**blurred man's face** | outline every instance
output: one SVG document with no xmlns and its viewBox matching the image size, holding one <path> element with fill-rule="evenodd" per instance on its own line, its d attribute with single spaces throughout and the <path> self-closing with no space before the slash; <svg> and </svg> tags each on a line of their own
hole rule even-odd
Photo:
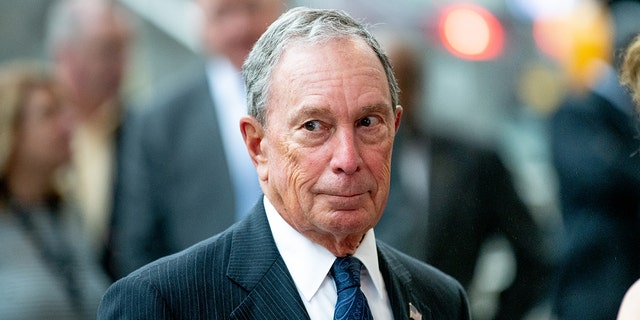
<svg viewBox="0 0 640 320">
<path fill-rule="evenodd" d="M 102 11 L 97 12 L 89 11 L 85 17 L 82 24 L 86 27 L 79 33 L 79 37 L 68 47 L 64 56 L 64 63 L 67 69 L 66 89 L 73 102 L 80 105 L 91 107 L 96 107 L 107 101 L 117 97 L 123 80 L 126 66 L 130 34 L 129 26 L 120 18 Z"/>
<path fill-rule="evenodd" d="M 98 28 L 91 38 L 87 40 L 87 45 L 81 54 L 86 61 L 83 65 L 86 69 L 87 80 L 92 90 L 97 95 L 103 95 L 107 97 L 117 95 L 122 81 L 125 67 L 127 43 L 127 36 L 124 31 L 115 26 L 104 26 Z"/>
<path fill-rule="evenodd" d="M 253 45 L 271 23 L 276 20 L 283 11 L 284 7 L 282 0 L 198 0 L 204 15 L 204 41 L 205 49 L 212 53 L 219 54 L 229 59 L 236 68 L 240 69 Z"/>
<path fill-rule="evenodd" d="M 258 170 L 265 192 L 283 218 L 302 234 L 324 245 L 347 240 L 352 246 L 337 254 L 352 254 L 366 232 L 378 222 L 387 200 L 389 188 L 391 153 L 394 136 L 398 126 L 402 108 L 393 111 L 387 78 L 381 63 L 371 48 L 363 41 L 342 39 L 314 45 L 294 43 L 287 48 L 273 72 L 264 137 L 260 144 L 264 158 L 257 159 Z"/>
</svg>

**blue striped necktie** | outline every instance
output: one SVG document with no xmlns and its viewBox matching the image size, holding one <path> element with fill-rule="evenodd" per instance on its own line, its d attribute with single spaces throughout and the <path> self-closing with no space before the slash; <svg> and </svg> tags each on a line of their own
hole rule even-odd
<svg viewBox="0 0 640 320">
<path fill-rule="evenodd" d="M 360 271 L 362 266 L 362 262 L 356 258 L 351 256 L 346 256 L 335 260 L 331 270 L 331 275 L 333 276 L 337 290 L 337 301 L 334 313 L 334 320 L 347 320 L 374 319 L 369 308 L 366 298 L 360 288 Z"/>
</svg>

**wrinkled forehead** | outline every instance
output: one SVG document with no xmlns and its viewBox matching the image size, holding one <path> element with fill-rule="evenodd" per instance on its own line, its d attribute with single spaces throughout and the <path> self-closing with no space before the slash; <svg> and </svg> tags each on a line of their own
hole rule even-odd
<svg viewBox="0 0 640 320">
<path fill-rule="evenodd" d="M 297 71 L 296 66 L 290 66 L 294 63 L 304 67 L 309 70 L 317 70 L 330 69 L 337 64 L 342 64 L 348 61 L 361 66 L 365 66 L 378 69 L 384 73 L 384 69 L 375 52 L 364 40 L 354 35 L 346 35 L 348 36 L 330 37 L 319 37 L 315 38 L 299 37 L 291 38 L 288 42 L 284 44 L 271 72 L 271 81 L 280 72 L 293 72 Z M 331 46 L 332 50 L 326 51 Z M 304 63 L 306 59 L 309 63 Z"/>
<path fill-rule="evenodd" d="M 380 103 L 388 104 L 391 110 L 391 96 L 385 71 L 375 52 L 368 45 L 364 40 L 346 37 L 348 38 L 336 38 L 324 41 L 309 43 L 305 41 L 293 42 L 283 50 L 282 54 L 271 75 L 270 87 L 267 104 L 282 103 L 281 99 L 285 98 L 289 101 L 298 100 L 303 96 L 332 96 L 336 93 L 354 98 L 366 92 L 369 97 L 376 96 Z"/>
</svg>

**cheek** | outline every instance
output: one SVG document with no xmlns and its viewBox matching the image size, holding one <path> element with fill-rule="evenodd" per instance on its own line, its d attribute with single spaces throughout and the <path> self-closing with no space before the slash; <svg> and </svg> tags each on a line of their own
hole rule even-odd
<svg viewBox="0 0 640 320">
<path fill-rule="evenodd" d="M 388 195 L 391 173 L 391 148 L 378 148 L 367 153 L 367 157 L 366 161 L 370 171 L 376 182 L 377 186 L 376 201 L 385 201 Z"/>
<path fill-rule="evenodd" d="M 280 190 L 289 195 L 290 198 L 295 198 L 299 200 L 309 194 L 309 190 L 321 175 L 322 171 L 325 166 L 317 160 L 313 153 L 306 149 L 286 142 L 281 142 L 278 151 L 278 156 L 269 170 L 278 176 L 277 183 Z"/>
<path fill-rule="evenodd" d="M 61 145 L 61 136 L 57 130 L 53 127 L 51 125 L 47 124 L 46 128 L 44 125 L 33 132 L 32 140 L 34 145 L 38 145 L 44 148 L 49 149 L 58 149 Z"/>
<path fill-rule="evenodd" d="M 21 137 L 20 143 L 23 156 L 30 159 L 37 160 L 41 160 L 48 157 L 52 152 L 56 146 L 52 143 L 53 139 L 45 133 L 48 132 L 43 132 L 42 128 L 34 127 L 26 130 Z"/>
<path fill-rule="evenodd" d="M 390 183 L 390 165 L 385 164 L 378 166 L 374 172 L 375 178 L 377 182 L 378 190 L 378 194 L 377 192 L 376 198 L 380 199 L 381 198 L 386 200 L 389 191 Z"/>
<path fill-rule="evenodd" d="M 271 170 L 275 170 L 280 177 L 279 181 L 283 183 L 282 188 L 288 188 L 290 192 L 296 192 L 304 182 L 306 175 L 303 162 L 304 158 L 296 147 L 288 143 L 281 141 L 277 152 L 278 156 Z"/>
<path fill-rule="evenodd" d="M 377 148 L 373 148 L 366 153 L 366 161 L 369 165 L 373 174 L 379 178 L 390 177 L 390 172 L 392 152 L 391 147 L 392 149 L 392 144 L 385 144 Z"/>
</svg>

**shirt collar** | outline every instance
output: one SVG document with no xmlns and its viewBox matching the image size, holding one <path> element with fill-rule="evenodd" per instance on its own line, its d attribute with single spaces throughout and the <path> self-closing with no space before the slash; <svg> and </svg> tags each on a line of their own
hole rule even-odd
<svg viewBox="0 0 640 320">
<path fill-rule="evenodd" d="M 218 95 L 222 95 L 228 99 L 235 99 L 241 101 L 241 106 L 246 107 L 244 101 L 246 93 L 245 92 L 244 83 L 241 71 L 236 69 L 227 59 L 219 58 L 211 58 L 206 65 L 206 72 L 210 87 L 214 97 Z"/>
<path fill-rule="evenodd" d="M 318 291 L 322 283 L 327 276 L 336 257 L 330 251 L 318 244 L 311 241 L 299 233 L 284 220 L 265 196 L 263 200 L 267 216 L 276 245 L 287 266 L 288 270 L 303 298 L 310 301 Z M 385 292 L 383 279 L 379 269 L 374 230 L 370 229 L 366 234 L 362 242 L 353 256 L 361 260 L 373 282 L 377 292 L 381 295 Z"/>
</svg>

